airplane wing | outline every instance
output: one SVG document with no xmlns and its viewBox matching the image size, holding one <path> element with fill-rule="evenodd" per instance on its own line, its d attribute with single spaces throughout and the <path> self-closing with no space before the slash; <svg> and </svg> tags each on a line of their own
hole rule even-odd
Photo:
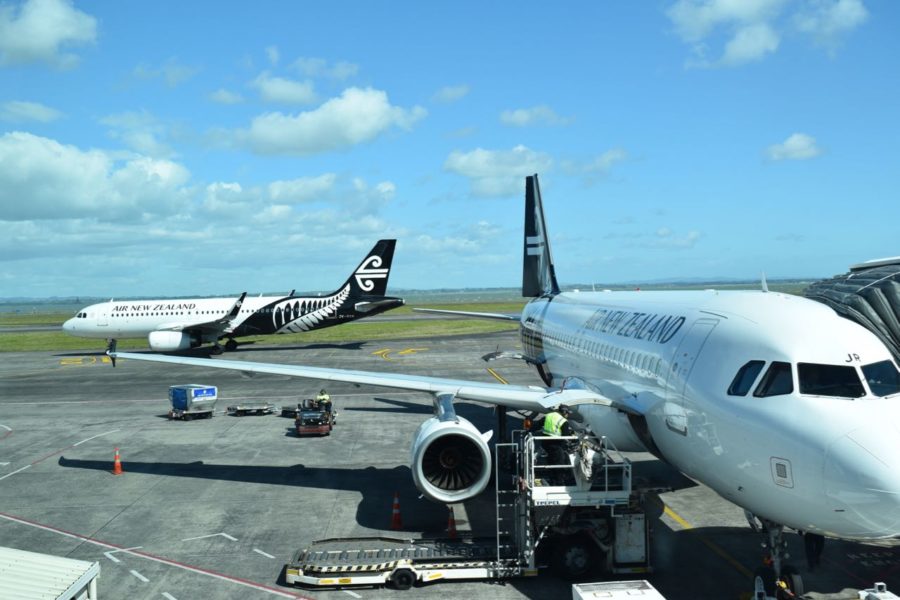
<svg viewBox="0 0 900 600">
<path fill-rule="evenodd" d="M 452 394 L 457 399 L 479 401 L 515 409 L 546 413 L 562 405 L 595 404 L 620 408 L 612 400 L 589 390 L 575 389 L 551 390 L 536 386 L 520 386 L 432 377 L 293 365 L 289 365 L 232 360 L 199 358 L 150 354 L 118 352 L 111 350 L 108 354 L 112 358 L 187 365 L 208 368 L 226 369 L 254 373 L 264 373 L 327 381 L 332 381 L 425 392 L 432 394 Z"/>
<path fill-rule="evenodd" d="M 158 330 L 187 331 L 197 331 L 212 334 L 216 334 L 230 332 L 234 320 L 239 314 L 247 294 L 245 291 L 236 301 L 226 315 L 214 320 L 195 323 L 189 323 L 179 322 L 161 326 Z"/>
<path fill-rule="evenodd" d="M 439 309 L 413 308 L 413 311 L 468 317 L 519 322 L 520 320 L 520 315 L 505 314 L 499 313 L 489 313 L 465 311 L 459 311 Z"/>
</svg>

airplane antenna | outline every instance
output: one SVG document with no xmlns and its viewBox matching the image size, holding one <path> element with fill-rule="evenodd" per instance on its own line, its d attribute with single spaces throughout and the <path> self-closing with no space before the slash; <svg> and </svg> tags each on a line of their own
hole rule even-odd
<svg viewBox="0 0 900 600">
<path fill-rule="evenodd" d="M 762 272 L 761 279 L 761 289 L 763 293 L 768 293 L 769 291 L 765 274 L 766 273 Z"/>
</svg>

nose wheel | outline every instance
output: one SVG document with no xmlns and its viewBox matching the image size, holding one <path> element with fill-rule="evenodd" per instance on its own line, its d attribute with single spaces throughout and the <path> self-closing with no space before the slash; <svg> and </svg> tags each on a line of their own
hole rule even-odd
<svg viewBox="0 0 900 600">
<path fill-rule="evenodd" d="M 800 598 L 804 593 L 804 588 L 801 575 L 793 566 L 783 561 L 790 558 L 784 536 L 784 526 L 764 519 L 758 519 L 761 526 L 760 530 L 764 537 L 763 547 L 768 551 L 764 559 L 765 565 L 756 570 L 754 579 L 755 591 L 754 600 L 772 598 L 779 600 L 791 600 Z M 760 595 L 764 591 L 765 595 Z"/>
</svg>

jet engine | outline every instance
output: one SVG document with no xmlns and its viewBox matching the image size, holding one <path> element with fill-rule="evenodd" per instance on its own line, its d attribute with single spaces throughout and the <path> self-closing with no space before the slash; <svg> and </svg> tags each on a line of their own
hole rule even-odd
<svg viewBox="0 0 900 600">
<path fill-rule="evenodd" d="M 451 419 L 445 414 L 428 419 L 417 429 L 412 448 L 412 470 L 414 482 L 420 492 L 432 500 L 443 503 L 454 503 L 464 501 L 477 495 L 487 486 L 491 472 L 491 457 L 487 442 L 491 433 L 483 435 L 467 420 L 452 413 Z"/>
<path fill-rule="evenodd" d="M 199 345 L 199 341 L 193 336 L 186 332 L 174 331 L 154 331 L 149 334 L 148 339 L 150 348 L 155 351 L 174 351 L 185 350 Z"/>
</svg>

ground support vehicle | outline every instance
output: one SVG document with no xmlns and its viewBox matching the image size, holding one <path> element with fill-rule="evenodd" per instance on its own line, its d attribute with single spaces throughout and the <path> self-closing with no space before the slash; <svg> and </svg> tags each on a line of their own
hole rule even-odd
<svg viewBox="0 0 900 600">
<path fill-rule="evenodd" d="M 858 592 L 858 596 L 859 600 L 900 600 L 900 597 L 887 590 L 886 584 L 882 582 L 876 582 L 873 588 L 869 588 Z"/>
<path fill-rule="evenodd" d="M 329 435 L 333 429 L 336 422 L 336 414 L 333 410 L 333 406 L 331 402 L 320 402 L 313 399 L 308 399 L 298 405 L 297 415 L 295 419 L 295 429 L 298 436 L 309 435 Z"/>
<path fill-rule="evenodd" d="M 167 416 L 172 419 L 190 420 L 194 418 L 212 418 L 217 398 L 217 388 L 213 386 L 194 384 L 171 386 L 169 390 L 169 398 L 171 406 Z"/>
<path fill-rule="evenodd" d="M 259 401 L 249 400 L 238 404 L 229 406 L 226 409 L 227 414 L 236 416 L 251 415 L 263 415 L 272 414 L 277 409 L 274 405 L 266 401 Z"/>
<path fill-rule="evenodd" d="M 285 568 L 285 579 L 288 584 L 340 587 L 386 585 L 405 590 L 415 584 L 454 579 L 497 579 L 537 575 L 540 568 L 551 566 L 568 578 L 583 577 L 592 573 L 649 573 L 649 527 L 643 507 L 643 493 L 632 489 L 631 463 L 603 438 L 584 436 L 545 437 L 519 431 L 513 433 L 513 442 L 495 444 L 495 484 L 496 530 L 493 538 L 404 540 L 385 538 L 324 539 L 296 552 Z"/>
<path fill-rule="evenodd" d="M 573 584 L 572 589 L 572 600 L 593 600 L 599 598 L 611 600 L 666 600 L 647 580 L 634 580 L 632 581 L 614 581 L 593 583 Z"/>
</svg>

